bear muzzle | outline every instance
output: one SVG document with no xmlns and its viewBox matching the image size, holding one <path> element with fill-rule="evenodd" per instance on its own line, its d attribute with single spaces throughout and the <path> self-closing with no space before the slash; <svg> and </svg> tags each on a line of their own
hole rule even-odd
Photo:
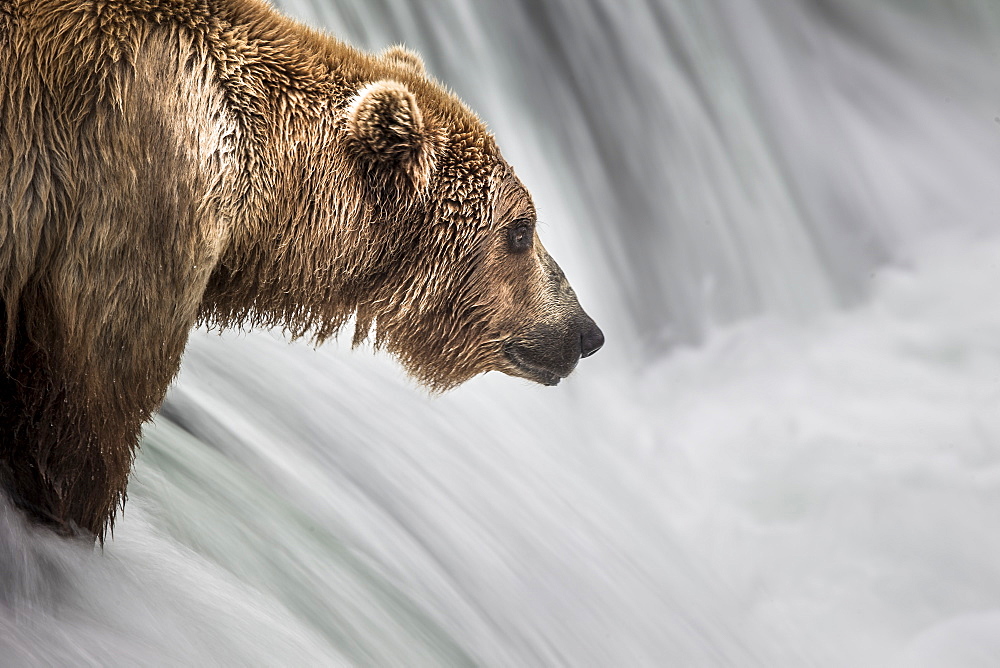
<svg viewBox="0 0 1000 668">
<path fill-rule="evenodd" d="M 503 348 L 504 356 L 510 367 L 502 370 L 507 374 L 524 378 L 548 386 L 556 385 L 573 371 L 581 358 L 591 356 L 604 345 L 604 334 L 589 315 L 582 313 L 567 326 L 540 325 L 525 333 L 508 341 Z"/>
</svg>

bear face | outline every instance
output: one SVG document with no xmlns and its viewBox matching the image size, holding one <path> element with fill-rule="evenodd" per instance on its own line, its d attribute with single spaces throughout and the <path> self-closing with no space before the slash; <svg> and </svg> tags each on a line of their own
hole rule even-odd
<svg viewBox="0 0 1000 668">
<path fill-rule="evenodd" d="M 502 350 L 504 363 L 499 370 L 511 375 L 523 377 L 546 385 L 554 385 L 572 372 L 580 358 L 592 355 L 603 346 L 604 336 L 596 324 L 582 309 L 573 290 L 561 269 L 547 252 L 536 235 L 536 215 L 525 188 L 508 169 L 495 186 L 493 221 L 495 228 L 493 249 L 485 268 L 503 288 L 504 299 L 497 320 L 497 329 L 504 341 Z"/>
<path fill-rule="evenodd" d="M 382 81 L 365 85 L 346 108 L 347 142 L 360 163 L 364 189 L 384 196 L 393 217 L 403 217 L 402 248 L 408 249 L 408 256 L 395 260 L 395 269 L 387 278 L 388 294 L 379 294 L 377 306 L 359 306 L 355 343 L 360 342 L 374 325 L 376 346 L 384 346 L 400 360 L 412 375 L 434 390 L 446 389 L 484 371 L 495 370 L 551 386 L 572 372 L 580 358 L 591 355 L 603 345 L 603 333 L 581 307 L 563 272 L 536 238 L 536 211 L 528 191 L 501 155 L 493 139 L 473 114 L 460 112 L 461 125 L 442 114 L 425 114 L 415 96 L 399 81 Z M 418 73 L 425 71 L 416 56 L 396 49 L 389 51 L 391 59 Z"/>
</svg>

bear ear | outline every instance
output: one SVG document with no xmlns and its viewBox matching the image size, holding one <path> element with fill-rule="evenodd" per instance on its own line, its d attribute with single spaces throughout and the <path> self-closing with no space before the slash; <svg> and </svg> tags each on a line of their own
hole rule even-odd
<svg viewBox="0 0 1000 668">
<path fill-rule="evenodd" d="M 423 75 L 427 74 L 425 66 L 420 56 L 415 52 L 400 44 L 389 47 L 382 52 L 382 57 L 396 64 L 407 67 L 417 73 Z"/>
<path fill-rule="evenodd" d="M 412 92 L 402 83 L 389 80 L 382 80 L 367 85 L 361 89 L 346 109 L 346 129 L 349 142 L 359 156 L 369 162 L 371 167 L 404 176 L 419 190 L 426 186 L 433 168 L 433 142 L 425 126 L 422 113 Z"/>
</svg>

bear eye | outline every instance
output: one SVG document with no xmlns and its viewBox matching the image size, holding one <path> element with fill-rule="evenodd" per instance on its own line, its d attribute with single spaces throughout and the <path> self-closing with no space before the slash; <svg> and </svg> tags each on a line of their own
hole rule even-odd
<svg viewBox="0 0 1000 668">
<path fill-rule="evenodd" d="M 531 248 L 533 237 L 533 226 L 529 220 L 519 220 L 514 223 L 514 225 L 507 230 L 507 236 L 508 246 L 511 253 L 521 253 L 526 251 Z"/>
</svg>

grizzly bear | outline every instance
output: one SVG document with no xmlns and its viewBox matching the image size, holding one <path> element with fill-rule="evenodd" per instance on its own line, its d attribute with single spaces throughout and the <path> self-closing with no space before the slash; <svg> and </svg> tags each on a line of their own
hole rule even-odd
<svg viewBox="0 0 1000 668">
<path fill-rule="evenodd" d="M 321 343 L 354 318 L 354 344 L 370 337 L 432 391 L 444 390 L 491 369 L 552 386 L 603 344 L 603 336 L 537 238 L 533 202 L 478 117 L 427 73 L 419 57 L 399 46 L 371 55 L 281 16 L 260 0 L 0 0 L 0 335 L 4 344 L 0 380 L 0 485 L 31 517 L 65 532 L 103 537 L 121 504 L 142 424 L 154 414 L 176 373 L 190 330 L 199 323 L 217 327 L 276 326 Z"/>
</svg>

